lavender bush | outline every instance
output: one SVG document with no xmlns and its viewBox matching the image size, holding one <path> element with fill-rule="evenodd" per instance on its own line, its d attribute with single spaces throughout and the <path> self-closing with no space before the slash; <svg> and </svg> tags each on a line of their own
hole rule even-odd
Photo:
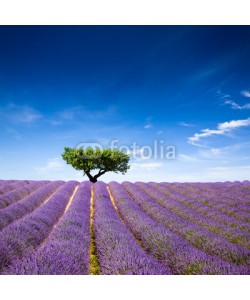
<svg viewBox="0 0 250 300">
<path fill-rule="evenodd" d="M 14 190 L 8 192 L 1 196 L 0 197 L 0 209 L 4 208 L 18 201 L 32 193 L 43 186 L 49 182 L 47 181 L 37 181 L 35 182 L 31 182 L 30 184 L 26 185 L 23 184 L 22 186 Z"/>
<path fill-rule="evenodd" d="M 127 182 L 121 184 L 114 182 L 107 184 L 100 182 L 93 184 L 87 181 L 80 184 L 75 181 L 66 182 L 60 181 L 30 181 L 0 180 L 0 274 L 54 274 L 58 275 L 103 274 L 209 274 L 250 274 L 250 182 L 182 183 L 148 183 L 138 182 L 134 184 Z"/>
<path fill-rule="evenodd" d="M 138 275 L 149 274 L 170 274 L 170 269 L 158 262 L 151 256 L 144 252 L 128 229 L 122 222 L 111 202 L 109 194 L 105 183 L 99 182 L 94 185 L 95 205 L 94 227 L 96 236 L 96 242 L 97 254 L 100 266 L 101 274 L 134 274 Z"/>
<path fill-rule="evenodd" d="M 79 187 L 71 203 L 62 218 L 61 218 L 43 244 L 34 251 L 20 259 L 13 261 L 11 266 L 10 266 L 4 270 L 3 274 L 12 274 L 49 275 L 64 275 L 71 274 L 75 275 L 84 274 L 89 274 L 89 270 L 90 260 L 89 256 L 90 240 L 90 206 L 91 184 L 88 182 L 83 182 Z"/>
<path fill-rule="evenodd" d="M 8 265 L 14 260 L 21 257 L 35 249 L 46 239 L 55 224 L 63 214 L 70 197 L 78 183 L 73 181 L 71 181 L 62 186 L 56 194 L 52 196 L 50 200 L 36 210 L 4 228 L 0 233 L 0 269 Z"/>
<path fill-rule="evenodd" d="M 50 183 L 37 190 L 30 195 L 11 205 L 1 210 L 0 211 L 0 230 L 12 222 L 15 221 L 20 218 L 26 214 L 31 212 L 49 198 L 58 188 L 64 184 L 64 182 L 62 181 L 54 181 Z"/>
</svg>

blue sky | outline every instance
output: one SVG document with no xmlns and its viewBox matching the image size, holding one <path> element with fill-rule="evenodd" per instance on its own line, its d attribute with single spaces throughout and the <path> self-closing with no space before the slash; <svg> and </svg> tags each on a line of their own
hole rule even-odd
<svg viewBox="0 0 250 300">
<path fill-rule="evenodd" d="M 117 140 L 117 147 L 125 146 L 130 149 L 135 142 L 139 147 L 131 160 L 131 168 L 125 176 L 109 173 L 100 178 L 105 181 L 115 180 L 120 181 L 206 181 L 249 180 L 250 168 L 250 59 L 250 26 L 244 26 L 68 26 L 0 26 L 0 139 L 0 178 L 5 179 L 75 179 L 80 181 L 87 178 L 64 163 L 61 157 L 64 147 L 74 147 L 85 142 L 95 142 L 107 148 L 113 140 Z M 175 147 L 175 159 L 170 159 L 156 155 L 149 157 L 148 147 L 152 148 L 157 142 L 159 152 L 167 153 L 167 147 Z"/>
</svg>

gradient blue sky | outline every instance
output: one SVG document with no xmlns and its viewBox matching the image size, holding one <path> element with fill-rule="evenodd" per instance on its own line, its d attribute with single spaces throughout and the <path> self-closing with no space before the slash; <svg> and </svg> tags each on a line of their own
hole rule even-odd
<svg viewBox="0 0 250 300">
<path fill-rule="evenodd" d="M 0 26 L 0 178 L 5 179 L 75 179 L 80 181 L 86 179 L 82 174 L 65 164 L 61 157 L 64 146 L 74 147 L 84 142 L 96 142 L 108 148 L 112 140 L 118 140 L 118 146 L 126 146 L 130 148 L 133 142 L 140 146 L 152 146 L 155 140 L 165 147 L 174 146 L 176 150 L 176 158 L 172 160 L 156 158 L 145 159 L 139 154 L 131 160 L 131 168 L 125 176 L 109 173 L 100 178 L 105 181 L 115 180 L 120 181 L 205 181 L 250 180 L 250 59 L 250 26 L 86 26 Z"/>
</svg>

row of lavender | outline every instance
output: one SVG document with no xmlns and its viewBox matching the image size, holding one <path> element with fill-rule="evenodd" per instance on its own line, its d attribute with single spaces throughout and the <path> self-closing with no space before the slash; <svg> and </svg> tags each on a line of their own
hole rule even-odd
<svg viewBox="0 0 250 300">
<path fill-rule="evenodd" d="M 116 201 L 118 209 L 127 225 L 136 238 L 141 241 L 144 248 L 155 257 L 171 268 L 173 274 L 245 274 L 249 273 L 249 257 L 250 251 L 243 247 L 231 243 L 217 235 L 177 215 L 158 203 L 155 199 L 158 199 L 157 190 L 154 191 L 156 195 L 150 195 L 143 191 L 143 187 L 139 188 L 138 184 L 134 184 L 127 182 L 120 184 L 113 182 L 109 185 Z M 165 198 L 166 202 L 171 202 L 170 198 Z"/>
<path fill-rule="evenodd" d="M 23 182 L 0 182 L 0 189 L 7 185 L 0 195 L 0 200 L 8 199 L 0 210 L 0 274 L 89 274 L 91 268 L 90 251 L 91 245 L 90 222 L 90 208 L 91 188 L 94 193 L 94 212 L 93 219 L 96 255 L 98 259 L 100 274 L 249 274 L 249 239 L 250 225 L 248 220 L 225 212 L 226 207 L 247 213 L 250 186 L 249 182 L 235 183 L 219 184 L 196 184 L 138 183 L 134 184 L 127 182 L 120 184 L 112 182 L 108 185 L 101 182 L 95 184 L 72 182 L 65 183 L 61 181 L 50 182 L 46 181 L 40 182 L 27 181 Z M 220 188 L 225 199 L 219 199 Z M 216 199 L 207 197 L 212 194 L 218 195 Z M 210 204 L 221 203 L 224 210 L 219 206 Z M 244 204 L 236 207 L 235 201 Z"/>
<path fill-rule="evenodd" d="M 0 225 L 2 230 L 0 232 L 0 274 L 89 274 L 89 250 L 90 244 L 89 221 L 89 209 L 91 185 L 87 182 L 80 184 L 74 180 L 66 183 L 61 181 L 55 181 L 53 182 L 37 182 L 37 186 L 25 196 L 18 200 L 18 197 L 13 197 L 13 203 L 0 210 Z M 19 193 L 19 187 L 12 191 L 13 193 L 16 189 L 18 195 L 23 195 L 26 193 Z M 23 182 L 23 190 L 27 189 Z"/>
</svg>

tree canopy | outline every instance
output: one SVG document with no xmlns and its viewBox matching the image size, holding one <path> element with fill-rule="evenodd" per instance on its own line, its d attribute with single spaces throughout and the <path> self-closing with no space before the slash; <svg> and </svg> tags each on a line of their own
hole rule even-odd
<svg viewBox="0 0 250 300">
<path fill-rule="evenodd" d="M 112 149 L 102 149 L 104 150 L 99 149 L 87 148 L 86 150 L 81 148 L 71 148 L 65 147 L 61 157 L 68 163 L 66 164 L 71 164 L 74 169 L 78 170 L 82 170 L 84 175 L 86 174 L 91 182 L 97 182 L 98 178 L 107 172 L 112 172 L 125 174 L 130 167 L 128 164 L 130 156 L 126 154 L 120 150 Z M 95 175 L 91 175 L 90 171 L 97 170 L 98 173 Z"/>
</svg>

